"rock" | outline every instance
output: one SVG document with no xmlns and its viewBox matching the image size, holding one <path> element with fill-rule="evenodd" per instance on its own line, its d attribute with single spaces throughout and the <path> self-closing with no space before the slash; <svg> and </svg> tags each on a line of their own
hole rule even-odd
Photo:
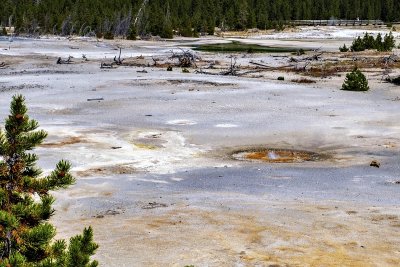
<svg viewBox="0 0 400 267">
<path fill-rule="evenodd" d="M 159 208 L 168 207 L 168 205 L 163 203 L 153 202 L 149 202 L 151 203 L 146 204 L 148 205 L 142 206 L 142 209 L 152 209 Z"/>
<path fill-rule="evenodd" d="M 375 160 L 373 160 L 370 164 L 371 168 L 372 167 L 380 168 L 380 162 L 379 162 Z"/>
<path fill-rule="evenodd" d="M 105 215 L 109 215 L 114 216 L 120 214 L 120 212 L 119 211 L 111 210 L 107 210 L 105 214 Z"/>
</svg>

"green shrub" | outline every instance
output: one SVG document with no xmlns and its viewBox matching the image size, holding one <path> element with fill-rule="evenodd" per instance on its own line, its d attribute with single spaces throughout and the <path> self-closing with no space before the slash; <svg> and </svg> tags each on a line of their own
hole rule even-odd
<svg viewBox="0 0 400 267">
<path fill-rule="evenodd" d="M 382 46 L 382 51 L 392 51 L 396 46 L 392 32 L 390 32 L 389 35 L 385 35 L 384 40 Z"/>
<path fill-rule="evenodd" d="M 400 85 L 400 76 L 399 76 L 395 78 L 390 78 L 390 77 L 386 79 L 386 81 L 392 83 L 396 85 Z"/>
<path fill-rule="evenodd" d="M 368 82 L 365 76 L 359 69 L 355 68 L 354 70 L 346 75 L 346 78 L 342 86 L 342 90 L 351 91 L 368 91 L 369 89 Z"/>
<path fill-rule="evenodd" d="M 340 52 L 348 52 L 349 50 L 349 49 L 346 45 L 345 43 L 342 48 L 341 46 L 340 49 L 339 47 Z"/>
<path fill-rule="evenodd" d="M 127 37 L 128 40 L 136 40 L 137 33 L 136 28 L 136 26 L 132 24 L 130 28 L 129 29 Z"/>
<path fill-rule="evenodd" d="M 379 51 L 392 51 L 395 47 L 395 43 L 394 38 L 392 32 L 388 33 L 390 34 L 386 34 L 382 41 L 382 35 L 379 33 L 376 38 L 375 38 L 367 33 L 362 37 L 364 38 L 358 37 L 354 40 L 353 39 L 352 45 L 350 48 L 351 51 L 356 52 L 362 51 L 370 49 L 375 49 Z M 339 48 L 341 52 L 342 50 L 344 48 Z"/>
<path fill-rule="evenodd" d="M 3 27 L 1 33 L 0 31 L 0 36 L 7 36 L 8 35 L 7 31 L 5 27 Z"/>
</svg>

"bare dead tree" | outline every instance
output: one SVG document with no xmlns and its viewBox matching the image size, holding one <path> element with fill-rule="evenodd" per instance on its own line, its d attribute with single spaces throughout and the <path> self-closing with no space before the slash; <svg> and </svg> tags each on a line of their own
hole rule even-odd
<svg viewBox="0 0 400 267">
<path fill-rule="evenodd" d="M 237 76 L 237 71 L 239 70 L 239 66 L 235 65 L 237 64 L 237 59 L 238 58 L 230 56 L 232 57 L 231 58 L 230 66 L 227 71 L 221 73 L 221 74 L 226 76 L 229 75 L 233 76 Z"/>
<path fill-rule="evenodd" d="M 122 48 L 119 49 L 119 54 L 118 59 L 116 55 L 114 58 L 114 63 L 117 65 L 122 65 L 124 60 L 125 59 L 121 59 Z"/>
<path fill-rule="evenodd" d="M 143 0 L 141 7 L 140 7 L 136 16 L 134 20 L 134 26 L 136 26 L 138 21 L 142 15 L 144 10 L 146 6 L 149 1 L 150 0 Z"/>
<path fill-rule="evenodd" d="M 229 68 L 227 70 L 219 72 L 220 73 L 208 72 L 201 70 L 196 71 L 196 73 L 203 74 L 211 75 L 215 75 L 234 76 L 240 76 L 247 73 L 239 73 L 240 66 L 237 65 L 237 58 L 232 56 L 230 58 L 231 60 Z"/>
<path fill-rule="evenodd" d="M 120 15 L 116 16 L 116 19 L 114 23 L 114 35 L 121 36 L 125 36 L 127 35 L 131 24 L 132 19 L 132 15 L 130 10 L 127 15 L 124 17 L 123 17 Z"/>
<path fill-rule="evenodd" d="M 107 19 L 105 19 L 103 23 L 103 31 L 106 32 L 111 32 L 112 28 L 112 23 Z"/>
<path fill-rule="evenodd" d="M 13 15 L 10 15 L 8 21 L 8 26 L 11 27 L 12 27 L 12 23 Z"/>
<path fill-rule="evenodd" d="M 84 28 L 86 24 L 87 23 L 83 23 L 80 28 L 78 33 L 80 36 L 84 36 L 83 31 L 83 30 L 87 28 Z"/>
<path fill-rule="evenodd" d="M 153 62 L 153 66 L 157 66 L 158 65 L 158 61 L 160 61 L 160 59 L 156 58 L 155 59 L 152 55 L 152 59 L 154 63 Z"/>
<path fill-rule="evenodd" d="M 61 31 L 61 35 L 64 36 L 69 35 L 71 31 L 72 26 L 71 23 L 72 19 L 71 16 L 69 16 L 62 22 Z"/>
<path fill-rule="evenodd" d="M 57 26 L 56 23 L 53 27 L 52 31 L 53 35 L 56 35 L 57 30 Z"/>
<path fill-rule="evenodd" d="M 193 66 L 197 68 L 196 61 L 196 60 L 200 58 L 193 52 L 189 50 L 185 50 L 181 48 L 180 47 L 181 52 L 180 53 L 176 53 L 172 50 L 171 49 L 172 57 L 171 55 L 170 59 L 178 59 L 178 66 L 181 67 L 191 67 Z"/>
</svg>

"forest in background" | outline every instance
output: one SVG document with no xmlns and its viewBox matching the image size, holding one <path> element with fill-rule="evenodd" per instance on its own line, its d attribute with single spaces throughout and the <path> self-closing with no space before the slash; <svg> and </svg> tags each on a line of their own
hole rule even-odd
<svg viewBox="0 0 400 267">
<path fill-rule="evenodd" d="M 279 28 L 287 21 L 293 20 L 326 19 L 334 18 L 345 19 L 367 19 L 371 20 L 380 19 L 387 22 L 400 21 L 400 1 L 396 0 L 0 0 L 0 26 L 14 26 L 17 33 L 40 34 L 48 33 L 66 35 L 74 34 L 81 35 L 96 34 L 100 36 L 107 34 L 111 36 L 145 35 L 150 34 L 168 38 L 172 36 L 173 32 L 186 36 L 195 36 L 201 33 L 214 34 L 214 26 L 227 30 L 241 30 L 254 28 L 263 29 Z M 140 13 L 143 3 L 147 3 Z M 140 16 L 136 19 L 138 12 Z"/>
</svg>

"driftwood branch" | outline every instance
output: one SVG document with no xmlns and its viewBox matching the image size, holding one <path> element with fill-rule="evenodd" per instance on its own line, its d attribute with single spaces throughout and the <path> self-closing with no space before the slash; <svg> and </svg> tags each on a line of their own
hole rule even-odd
<svg viewBox="0 0 400 267">
<path fill-rule="evenodd" d="M 74 57 L 70 56 L 65 60 L 60 57 L 58 58 L 56 63 L 59 64 L 68 64 L 72 63 L 72 58 Z"/>
<path fill-rule="evenodd" d="M 100 68 L 103 69 L 112 69 L 115 63 L 113 62 L 111 63 L 101 62 Z"/>
</svg>

